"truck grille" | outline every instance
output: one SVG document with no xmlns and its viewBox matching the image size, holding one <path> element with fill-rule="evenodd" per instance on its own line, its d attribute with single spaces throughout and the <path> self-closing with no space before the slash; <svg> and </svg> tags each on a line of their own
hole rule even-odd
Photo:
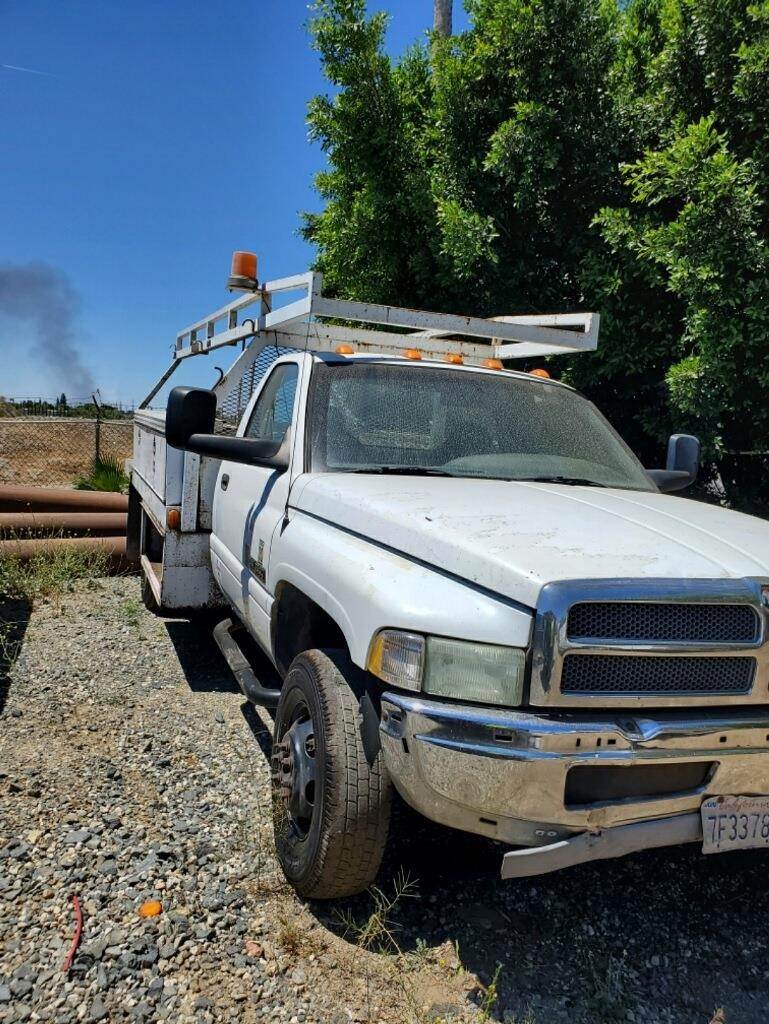
<svg viewBox="0 0 769 1024">
<path fill-rule="evenodd" d="M 742 657 L 662 656 L 568 654 L 564 658 L 561 679 L 561 692 L 565 694 L 599 694 L 619 696 L 637 694 L 666 696 L 727 695 L 750 694 L 756 663 L 754 658 Z"/>
<path fill-rule="evenodd" d="M 631 602 L 582 602 L 572 606 L 568 615 L 567 635 L 570 640 L 619 640 L 644 642 L 723 643 L 746 644 L 755 643 L 759 636 L 759 619 L 754 608 L 746 604 L 686 604 Z"/>
</svg>

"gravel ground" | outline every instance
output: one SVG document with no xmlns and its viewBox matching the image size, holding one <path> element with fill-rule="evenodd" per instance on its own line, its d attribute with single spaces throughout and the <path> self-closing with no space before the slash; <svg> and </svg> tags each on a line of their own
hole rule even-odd
<svg viewBox="0 0 769 1024">
<path fill-rule="evenodd" d="M 269 1022 L 465 1022 L 489 1020 L 534 1024 L 628 1021 L 668 1024 L 764 1024 L 769 1018 L 769 863 L 756 854 L 705 858 L 689 847 L 587 866 L 523 883 L 499 882 L 499 846 L 443 830 L 402 811 L 380 883 L 381 891 L 335 905 L 301 903 L 283 882 L 272 851 L 268 762 L 270 718 L 242 701 L 203 624 L 153 619 L 139 604 L 136 578 L 98 581 L 34 608 L 6 690 L 0 689 L 0 1021 Z M 61 970 L 73 937 L 75 894 L 83 910 L 83 937 L 69 972 Z M 388 914 L 382 908 L 396 894 L 404 871 L 411 884 Z M 138 910 L 153 899 L 162 907 L 157 916 L 141 917 Z"/>
</svg>

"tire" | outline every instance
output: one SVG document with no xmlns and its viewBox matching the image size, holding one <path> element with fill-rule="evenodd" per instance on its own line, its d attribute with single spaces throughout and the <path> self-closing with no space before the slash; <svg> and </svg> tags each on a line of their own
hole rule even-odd
<svg viewBox="0 0 769 1024">
<path fill-rule="evenodd" d="M 366 889 L 376 877 L 386 845 L 393 790 L 379 749 L 364 746 L 361 697 L 366 693 L 360 673 L 343 652 L 311 650 L 297 656 L 288 670 L 276 711 L 272 765 L 274 830 L 277 856 L 287 879 L 301 896 L 314 899 L 332 899 L 356 894 Z M 312 750 L 302 761 L 296 752 Z"/>
</svg>

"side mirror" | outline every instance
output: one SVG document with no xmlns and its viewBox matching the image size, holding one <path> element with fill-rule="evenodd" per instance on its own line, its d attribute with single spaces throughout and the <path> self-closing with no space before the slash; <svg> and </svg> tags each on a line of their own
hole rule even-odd
<svg viewBox="0 0 769 1024">
<path fill-rule="evenodd" d="M 212 435 L 214 431 L 216 408 L 216 397 L 213 391 L 198 388 L 184 387 L 175 387 L 170 392 L 167 404 L 165 427 L 167 443 L 181 450 L 187 449 L 191 437 L 196 434 Z"/>
<path fill-rule="evenodd" d="M 699 439 L 693 435 L 675 434 L 669 438 L 665 470 L 647 470 L 648 475 L 662 492 L 670 492 L 684 489 L 696 481 L 699 470 L 701 445 Z"/>
<path fill-rule="evenodd" d="M 218 459 L 247 464 L 260 465 L 282 471 L 288 467 L 290 454 L 290 431 L 281 443 L 215 434 L 216 395 L 210 390 L 185 387 L 176 387 L 170 392 L 166 412 L 166 441 L 173 447 Z"/>
</svg>

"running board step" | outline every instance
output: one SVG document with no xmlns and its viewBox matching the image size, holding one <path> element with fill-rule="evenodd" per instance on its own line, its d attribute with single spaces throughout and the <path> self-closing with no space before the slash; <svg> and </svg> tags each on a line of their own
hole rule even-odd
<svg viewBox="0 0 769 1024">
<path fill-rule="evenodd" d="M 253 703 L 271 709 L 277 708 L 280 692 L 277 688 L 265 687 L 261 684 L 233 634 L 243 628 L 228 618 L 219 622 L 213 630 L 214 639 L 246 698 Z"/>
</svg>

